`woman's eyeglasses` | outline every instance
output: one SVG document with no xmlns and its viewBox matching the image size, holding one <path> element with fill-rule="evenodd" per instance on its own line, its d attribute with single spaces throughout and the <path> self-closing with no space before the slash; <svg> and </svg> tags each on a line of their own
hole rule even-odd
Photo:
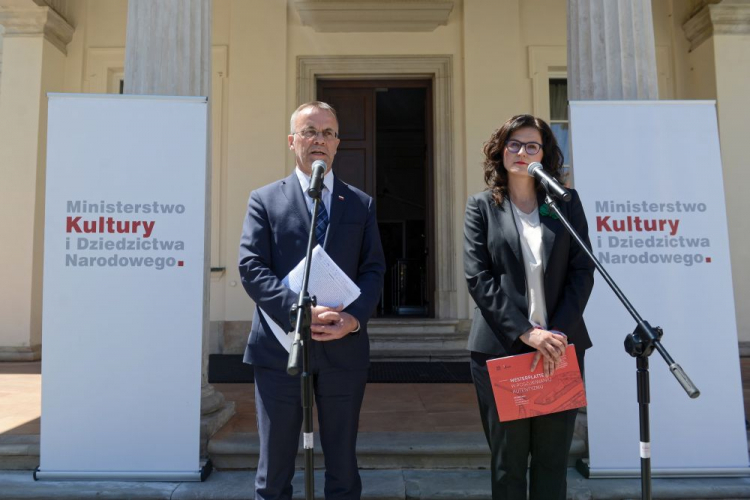
<svg viewBox="0 0 750 500">
<path fill-rule="evenodd" d="M 542 145 L 536 142 L 523 142 L 515 140 L 510 140 L 506 142 L 506 147 L 508 151 L 515 154 L 520 152 L 523 147 L 528 155 L 532 156 L 537 154 L 542 149 Z"/>
</svg>

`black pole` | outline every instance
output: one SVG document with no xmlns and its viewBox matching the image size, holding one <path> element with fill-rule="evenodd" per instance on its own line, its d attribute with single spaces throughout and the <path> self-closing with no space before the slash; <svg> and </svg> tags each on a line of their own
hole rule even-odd
<svg viewBox="0 0 750 500">
<path fill-rule="evenodd" d="M 651 500 L 652 496 L 649 409 L 650 399 L 650 391 L 648 365 L 648 358 L 654 349 L 658 350 L 676 378 L 690 398 L 697 398 L 701 393 L 680 366 L 672 358 L 660 342 L 663 333 L 660 327 L 654 328 L 642 318 L 572 226 L 560 210 L 554 199 L 548 191 L 545 201 L 558 217 L 564 226 L 590 259 L 623 305 L 635 320 L 637 325 L 633 333 L 627 335 L 624 343 L 626 352 L 636 358 L 637 370 L 637 389 L 639 409 L 641 478 L 642 490 L 642 499 Z"/>
<path fill-rule="evenodd" d="M 652 496 L 651 485 L 651 451 L 649 410 L 650 396 L 649 374 L 648 370 L 649 366 L 648 357 L 642 356 L 637 358 L 637 392 L 639 407 L 640 439 L 640 452 L 641 472 L 642 500 L 651 500 Z"/>
<path fill-rule="evenodd" d="M 305 496 L 306 500 L 314 500 L 314 445 L 313 422 L 313 390 L 312 377 L 309 366 L 309 343 L 310 335 L 305 343 L 303 350 L 303 364 L 302 383 L 301 387 L 302 391 L 303 421 L 303 443 L 305 463 Z"/>
<path fill-rule="evenodd" d="M 312 313 L 312 307 L 316 305 L 316 297 L 309 297 L 308 286 L 312 257 L 312 251 L 316 243 L 315 230 L 320 200 L 320 193 L 315 194 L 308 191 L 314 200 L 302 286 L 297 304 L 290 310 L 290 318 L 295 328 L 295 336 L 290 350 L 287 368 L 287 373 L 292 376 L 296 376 L 300 372 L 299 362 L 301 353 L 302 363 L 301 388 L 301 396 L 303 412 L 303 444 L 305 459 L 305 500 L 314 500 L 314 440 L 312 411 L 313 407 L 313 383 L 309 360 L 310 356 Z"/>
</svg>

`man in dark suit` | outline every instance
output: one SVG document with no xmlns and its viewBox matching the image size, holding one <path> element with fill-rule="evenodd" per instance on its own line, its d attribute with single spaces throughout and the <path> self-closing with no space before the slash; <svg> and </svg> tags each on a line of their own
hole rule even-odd
<svg viewBox="0 0 750 500">
<path fill-rule="evenodd" d="M 336 178 L 331 169 L 338 145 L 338 123 L 334 109 L 322 102 L 310 102 L 299 107 L 292 116 L 288 145 L 295 155 L 296 169 L 289 177 L 256 190 L 250 196 L 239 252 L 239 269 L 243 285 L 257 306 L 244 358 L 245 362 L 254 365 L 256 405 L 260 443 L 260 457 L 256 477 L 256 499 L 291 499 L 294 465 L 302 422 L 300 378 L 286 375 L 288 352 L 272 332 L 268 322 L 274 321 L 285 331 L 292 330 L 288 313 L 299 297 L 280 281 L 305 257 L 313 200 L 307 195 L 313 162 L 322 159 L 327 166 L 316 234 L 319 243 L 333 260 L 361 288 L 361 295 L 345 309 L 314 306 L 310 359 L 321 440 L 326 466 L 325 495 L 327 499 L 359 499 L 362 492 L 355 454 L 359 415 L 369 364 L 369 345 L 367 323 L 381 295 L 385 265 L 373 201 L 368 195 Z"/>
</svg>

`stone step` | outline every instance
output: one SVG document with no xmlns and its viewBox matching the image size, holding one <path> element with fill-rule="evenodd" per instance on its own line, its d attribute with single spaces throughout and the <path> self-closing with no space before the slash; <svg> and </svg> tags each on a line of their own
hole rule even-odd
<svg viewBox="0 0 750 500">
<path fill-rule="evenodd" d="M 358 462 L 361 469 L 485 469 L 489 462 L 489 453 L 485 439 L 482 433 L 462 432 L 420 433 L 415 432 L 372 432 L 360 434 L 358 440 Z M 225 434 L 209 440 L 208 453 L 215 467 L 228 470 L 257 468 L 259 445 L 257 433 L 234 432 Z M 34 470 L 39 464 L 39 435 L 7 435 L 0 437 L 0 470 Z M 586 455 L 586 446 L 583 440 L 576 436 L 573 442 L 568 465 L 573 466 L 576 460 Z M 316 467 L 323 467 L 323 457 L 318 440 L 314 448 Z M 298 466 L 303 466 L 303 451 L 298 456 Z"/>
<path fill-rule="evenodd" d="M 483 469 L 488 467 L 490 458 L 489 450 L 483 434 L 474 432 L 364 432 L 359 434 L 357 450 L 359 468 L 384 470 L 405 469 Z M 257 468 L 259 448 L 258 433 L 233 432 L 217 436 L 210 441 L 208 447 L 209 456 L 217 469 L 226 470 L 251 469 Z M 568 465 L 573 466 L 576 460 L 586 455 L 586 443 L 576 435 L 573 442 Z M 317 435 L 314 449 L 316 469 L 323 466 L 323 455 Z M 297 466 L 302 467 L 304 463 L 304 455 L 301 448 L 297 458 Z"/>
<path fill-rule="evenodd" d="M 32 470 L 40 465 L 40 434 L 0 434 L 0 470 Z M 208 438 L 216 433 L 235 414 L 235 402 L 225 402 L 220 409 L 211 414 L 201 416 L 200 427 L 201 436 L 200 445 L 201 456 L 205 456 Z"/>
<path fill-rule="evenodd" d="M 468 335 L 468 325 L 467 321 L 430 319 L 373 319 L 368 324 L 368 334 L 370 338 L 371 354 L 371 360 L 378 361 L 468 361 L 469 355 L 466 346 Z"/>
<path fill-rule="evenodd" d="M 34 481 L 30 471 L 0 471 L 0 500 L 92 500 L 105 498 L 109 500 L 200 500 L 204 499 L 239 500 L 253 500 L 254 471 L 214 471 L 205 482 L 154 482 Z M 490 483 L 490 472 L 486 470 L 421 470 L 360 470 L 363 485 L 362 500 L 486 500 L 491 498 Z M 750 477 L 737 478 L 666 478 L 653 480 L 653 498 L 665 498 L 686 500 L 709 499 L 731 499 L 750 498 Z M 567 500 L 620 500 L 641 498 L 640 479 L 585 479 L 575 469 L 569 468 L 567 476 Z M 304 499 L 304 471 L 297 471 L 293 480 L 293 499 Z M 324 471 L 316 471 L 314 475 L 315 498 L 324 499 Z"/>
<path fill-rule="evenodd" d="M 39 465 L 40 445 L 40 440 L 39 435 L 5 434 L 7 435 L 0 435 L 0 470 L 33 470 Z"/>
<path fill-rule="evenodd" d="M 455 333 L 460 330 L 463 322 L 455 319 L 387 319 L 377 318 L 368 321 L 368 332 L 374 332 L 378 334 L 398 334 L 410 335 L 437 334 L 435 335 Z"/>
</svg>

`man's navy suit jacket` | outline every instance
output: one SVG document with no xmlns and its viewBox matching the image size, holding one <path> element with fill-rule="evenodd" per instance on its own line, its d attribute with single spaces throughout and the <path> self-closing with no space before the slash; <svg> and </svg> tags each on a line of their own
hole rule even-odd
<svg viewBox="0 0 750 500">
<path fill-rule="evenodd" d="M 293 173 L 288 177 L 251 192 L 240 244 L 239 269 L 244 288 L 257 305 L 243 362 L 259 366 L 284 370 L 288 360 L 288 353 L 276 338 L 257 310 L 258 306 L 286 331 L 292 330 L 288 313 L 299 297 L 280 282 L 305 256 L 310 226 L 310 215 L 297 175 Z M 329 213 L 330 221 L 324 249 L 337 265 L 360 287 L 361 295 L 344 310 L 360 322 L 360 332 L 337 340 L 320 343 L 330 363 L 337 368 L 348 369 L 366 368 L 369 364 L 369 341 L 367 333 L 367 323 L 381 296 L 385 264 L 376 218 L 375 206 L 371 197 L 335 177 Z"/>
</svg>

